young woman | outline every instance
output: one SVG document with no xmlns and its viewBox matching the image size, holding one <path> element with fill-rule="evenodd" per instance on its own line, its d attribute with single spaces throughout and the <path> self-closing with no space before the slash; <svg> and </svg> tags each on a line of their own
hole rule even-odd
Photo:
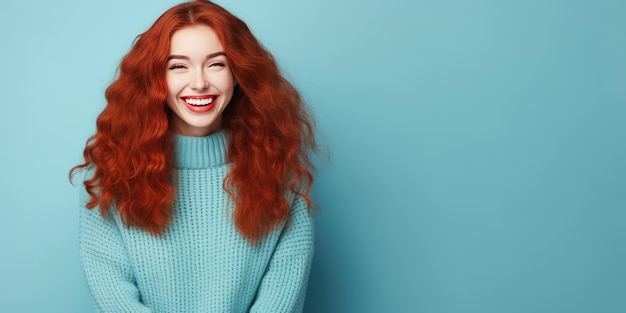
<svg viewBox="0 0 626 313">
<path fill-rule="evenodd" d="M 89 140 L 84 151 L 85 162 L 70 171 L 86 170 L 80 215 L 80 255 L 96 311 L 111 312 L 296 312 L 302 311 L 313 250 L 314 236 L 310 196 L 313 167 L 307 155 L 315 146 L 312 120 L 294 87 L 282 77 L 273 58 L 252 35 L 246 24 L 219 6 L 207 1 L 193 1 L 170 8 L 145 33 L 141 34 L 121 63 L 118 77 L 106 91 L 107 106 L 97 119 L 97 131 Z"/>
</svg>

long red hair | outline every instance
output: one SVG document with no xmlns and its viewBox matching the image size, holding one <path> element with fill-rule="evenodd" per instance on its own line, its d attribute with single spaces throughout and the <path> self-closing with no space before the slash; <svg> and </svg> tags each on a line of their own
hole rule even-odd
<svg viewBox="0 0 626 313">
<path fill-rule="evenodd" d="M 239 232 L 254 244 L 275 227 L 289 218 L 290 208 L 284 193 L 290 191 L 304 198 L 310 210 L 311 204 L 310 193 L 313 181 L 314 167 L 307 154 L 316 147 L 312 120 L 297 91 L 281 74 L 273 57 L 255 38 L 245 23 L 221 7 L 208 1 L 199 0 L 178 5 L 168 10 L 144 33 L 139 36 L 128 54 L 123 58 L 119 70 L 119 76 L 106 90 L 107 105 L 97 119 L 97 131 L 88 141 L 83 153 L 84 162 L 71 169 L 70 176 L 79 169 L 93 168 L 93 175 L 83 183 L 90 197 L 85 207 L 92 209 L 99 207 L 103 216 L 109 215 L 111 206 L 115 206 L 125 225 L 146 230 L 154 235 L 162 234 L 168 227 L 173 217 L 172 208 L 175 197 L 174 143 L 169 130 L 169 118 L 172 113 L 165 103 L 167 92 L 165 73 L 171 38 L 174 32 L 187 26 L 200 24 L 212 27 L 221 41 L 237 84 L 231 101 L 223 113 L 223 125 L 228 137 L 227 159 L 233 164 L 222 185 L 235 204 L 234 221 Z"/>
</svg>

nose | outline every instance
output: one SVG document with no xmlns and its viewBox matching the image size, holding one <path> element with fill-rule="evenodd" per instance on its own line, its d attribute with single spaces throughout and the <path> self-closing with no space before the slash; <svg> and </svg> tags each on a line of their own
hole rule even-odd
<svg viewBox="0 0 626 313">
<path fill-rule="evenodd" d="M 204 72 L 205 71 L 197 71 L 192 80 L 190 84 L 190 87 L 195 90 L 203 90 L 209 88 L 208 78 L 206 76 Z"/>
</svg>

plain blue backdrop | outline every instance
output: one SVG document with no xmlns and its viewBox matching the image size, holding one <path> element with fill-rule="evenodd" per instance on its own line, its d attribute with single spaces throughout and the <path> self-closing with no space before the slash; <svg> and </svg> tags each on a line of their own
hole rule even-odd
<svg viewBox="0 0 626 313">
<path fill-rule="evenodd" d="M 569 312 L 626 312 L 626 2 L 619 0 L 441 1 L 219 0 L 221 4 L 246 21 L 255 34 L 277 58 L 286 76 L 297 86 L 317 118 L 320 139 L 332 156 L 327 165 L 321 157 L 314 197 L 323 212 L 316 218 L 317 241 L 305 312 Z M 89 296 L 77 255 L 78 189 L 68 184 L 67 171 L 80 161 L 85 141 L 95 131 L 95 118 L 105 105 L 104 90 L 114 78 L 116 67 L 136 36 L 148 28 L 162 12 L 179 1 L 166 0 L 56 1 L 35 0 L 5 2 L 0 13 L 1 106 L 0 123 L 0 312 L 90 312 Z"/>
</svg>

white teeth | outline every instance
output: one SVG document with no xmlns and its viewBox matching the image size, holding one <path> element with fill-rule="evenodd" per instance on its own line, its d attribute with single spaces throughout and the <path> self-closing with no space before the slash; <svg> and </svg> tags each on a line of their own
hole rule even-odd
<svg viewBox="0 0 626 313">
<path fill-rule="evenodd" d="M 210 97 L 212 98 L 193 99 L 185 99 L 184 101 L 191 105 L 200 106 L 207 105 L 212 103 L 214 99 L 214 97 Z"/>
</svg>

